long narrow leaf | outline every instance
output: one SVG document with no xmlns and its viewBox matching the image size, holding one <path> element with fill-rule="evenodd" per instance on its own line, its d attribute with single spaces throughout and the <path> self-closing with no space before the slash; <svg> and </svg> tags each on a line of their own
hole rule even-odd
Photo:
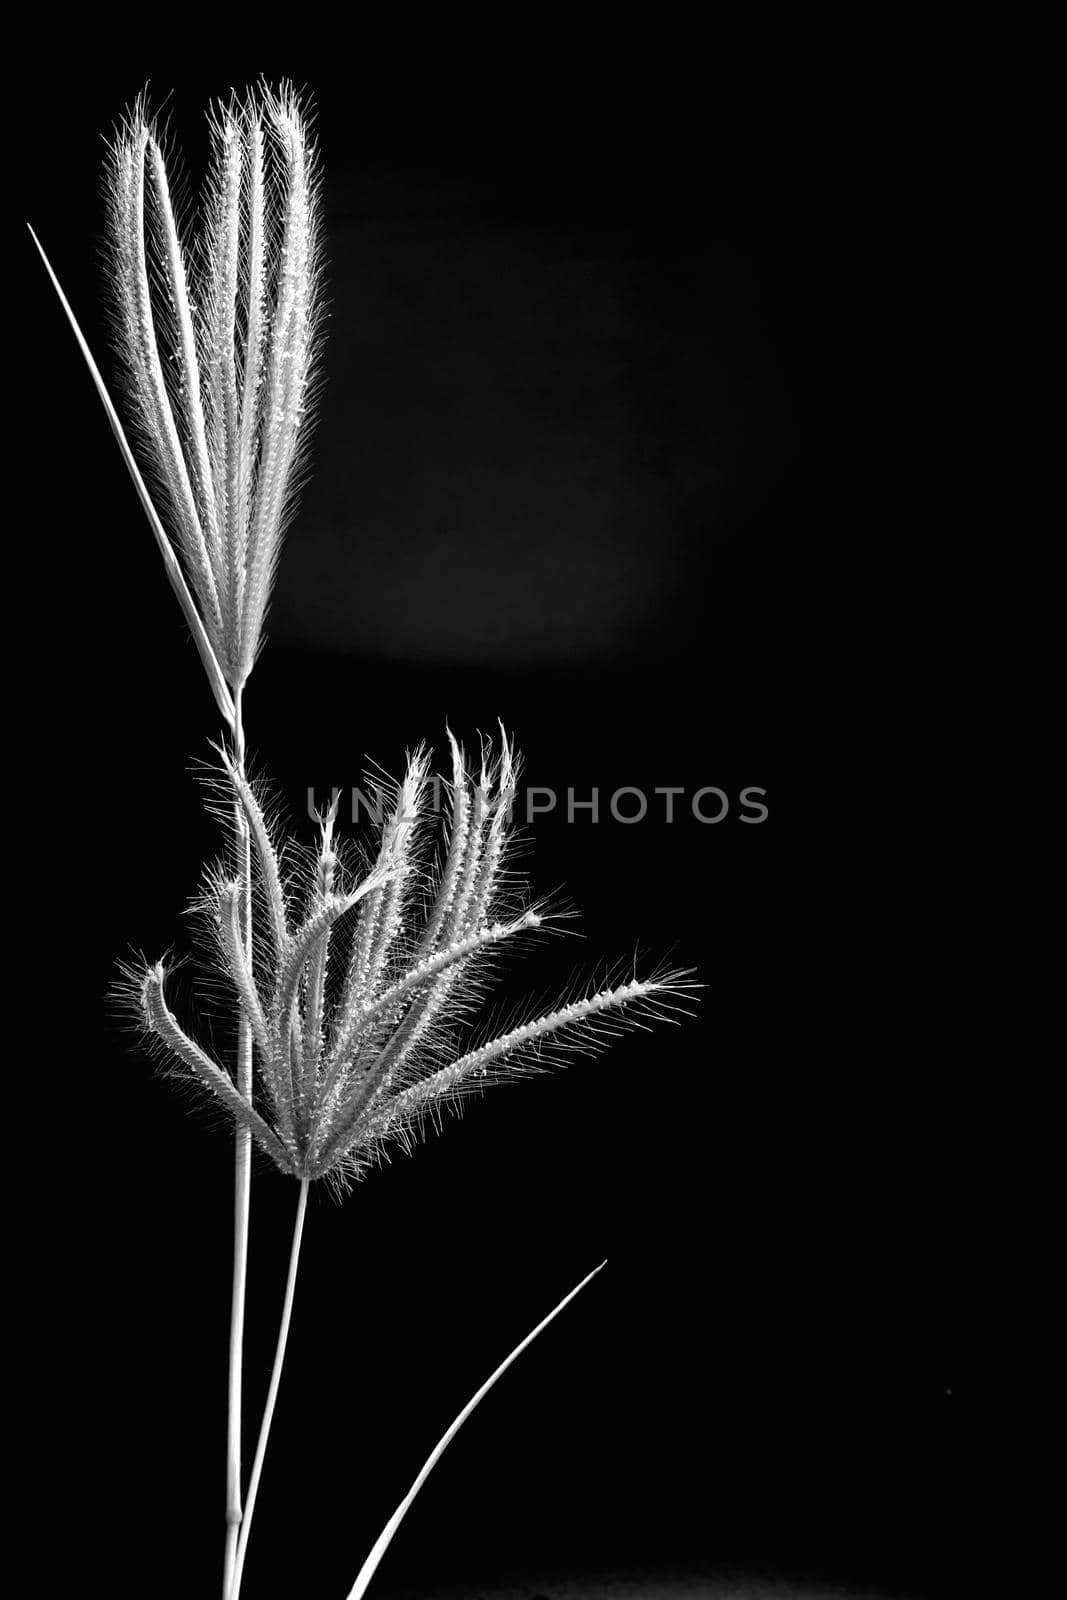
<svg viewBox="0 0 1067 1600">
<path fill-rule="evenodd" d="M 153 504 L 105 384 L 70 305 L 43 248 L 32 227 L 26 224 L 63 308 L 101 400 L 110 425 L 151 526 L 170 581 L 186 619 L 204 666 L 218 706 L 228 726 L 234 727 L 234 707 L 230 692 L 177 558 Z"/>
<path fill-rule="evenodd" d="M 452 1423 L 433 1450 L 405 1496 L 383 1529 L 362 1567 L 346 1600 L 362 1600 L 370 1581 L 404 1517 L 433 1468 L 463 1424 L 511 1364 L 605 1266 L 606 1260 L 578 1283 L 540 1323 L 520 1342 L 474 1395 Z"/>
</svg>

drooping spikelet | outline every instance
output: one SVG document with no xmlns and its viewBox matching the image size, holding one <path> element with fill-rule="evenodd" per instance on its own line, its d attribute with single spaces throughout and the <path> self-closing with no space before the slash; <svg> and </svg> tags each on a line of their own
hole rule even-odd
<svg viewBox="0 0 1067 1600">
<path fill-rule="evenodd" d="M 431 787 L 428 754 L 416 751 L 384 817 L 376 857 L 354 873 L 336 839 L 337 802 L 320 818 L 317 852 L 299 871 L 288 867 L 253 789 L 237 766 L 222 755 L 227 781 L 246 817 L 254 847 L 254 958 L 249 960 L 241 933 L 242 885 L 220 874 L 211 879 L 202 905 L 211 914 L 217 963 L 253 1033 L 258 1090 L 252 1106 L 237 1093 L 229 1074 L 183 1031 L 165 1003 L 163 965 L 143 968 L 137 987 L 142 1022 L 167 1055 L 211 1093 L 282 1171 L 304 1178 L 358 1178 L 392 1142 L 408 1147 L 440 1109 L 463 1095 L 557 1059 L 553 1046 L 564 1042 L 591 1050 L 638 1020 L 666 1014 L 694 988 L 682 970 L 629 978 L 491 1036 L 478 1036 L 474 1019 L 494 952 L 551 923 L 552 917 L 521 899 L 505 868 L 517 764 L 506 736 L 497 755 L 485 750 L 477 779 L 450 733 L 452 768 L 447 844 L 440 867 L 430 871 L 426 856 L 435 825 L 427 802 Z"/>
<path fill-rule="evenodd" d="M 285 84 L 276 94 L 264 88 L 215 108 L 211 121 L 212 151 L 202 228 L 190 249 L 181 238 L 161 141 L 139 101 L 114 138 L 107 175 L 108 231 L 116 340 L 125 371 L 133 424 L 215 654 L 230 688 L 240 691 L 256 659 L 282 537 L 298 482 L 312 390 L 320 313 L 319 184 L 317 159 L 299 97 Z"/>
</svg>

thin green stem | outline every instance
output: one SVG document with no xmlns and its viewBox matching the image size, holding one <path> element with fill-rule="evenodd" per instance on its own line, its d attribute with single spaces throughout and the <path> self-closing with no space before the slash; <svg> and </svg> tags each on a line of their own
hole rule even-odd
<svg viewBox="0 0 1067 1600">
<path fill-rule="evenodd" d="M 287 1280 L 273 1368 L 250 1479 L 244 1517 L 241 1525 L 232 1584 L 228 1600 L 239 1600 L 240 1590 L 255 1504 L 272 1420 L 279 1387 L 290 1325 L 309 1186 L 309 1179 L 303 1179 L 301 1183 L 294 1227 Z"/>
<path fill-rule="evenodd" d="M 242 1524 L 241 1465 L 243 1350 L 247 1276 L 251 1174 L 251 1134 L 246 1128 L 238 1127 L 235 1137 L 233 1265 L 229 1359 L 226 1488 L 226 1537 L 223 1588 L 223 1600 L 227 1600 L 235 1580 L 239 1533 Z M 251 968 L 251 842 L 249 824 L 241 803 L 234 804 L 239 876 L 242 887 L 241 923 L 245 952 Z M 252 1100 L 252 1036 L 249 1022 L 242 1009 L 239 1014 L 237 1086 L 244 1099 Z M 242 713 L 242 693 L 239 688 L 234 695 L 234 758 L 238 772 L 244 777 L 245 746 Z"/>
</svg>

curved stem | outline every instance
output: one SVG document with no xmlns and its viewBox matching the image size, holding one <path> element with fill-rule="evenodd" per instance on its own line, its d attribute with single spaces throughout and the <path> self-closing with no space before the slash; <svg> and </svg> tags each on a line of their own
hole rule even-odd
<svg viewBox="0 0 1067 1600">
<path fill-rule="evenodd" d="M 239 1600 L 240 1589 L 254 1509 L 272 1420 L 278 1392 L 290 1324 L 309 1185 L 309 1179 L 302 1179 L 293 1233 L 288 1275 L 273 1367 L 257 1447 L 250 1478 L 246 1505 L 237 1547 L 233 1580 L 228 1600 Z"/>
<path fill-rule="evenodd" d="M 229 1354 L 226 1489 L 226 1540 L 222 1600 L 228 1600 L 234 1580 L 239 1534 L 242 1521 L 241 1461 L 243 1352 L 249 1231 L 251 1172 L 251 1134 L 246 1128 L 237 1127 L 235 1143 L 233 1265 Z M 245 953 L 251 966 L 251 842 L 249 824 L 241 804 L 235 804 L 235 818 L 239 877 L 242 887 L 241 924 Z M 252 1039 L 250 1025 L 242 1009 L 239 1014 L 237 1086 L 243 1098 L 252 1101 Z M 234 758 L 238 772 L 244 777 L 245 746 L 242 713 L 242 694 L 239 688 L 234 695 Z"/>
</svg>

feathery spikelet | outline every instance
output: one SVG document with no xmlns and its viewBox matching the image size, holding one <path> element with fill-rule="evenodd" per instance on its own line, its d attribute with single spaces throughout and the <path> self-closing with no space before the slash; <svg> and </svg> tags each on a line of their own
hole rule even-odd
<svg viewBox="0 0 1067 1600">
<path fill-rule="evenodd" d="M 264 88 L 216 107 L 211 119 L 212 150 L 203 227 L 190 251 L 181 240 L 161 140 L 138 100 L 111 147 L 106 184 L 114 325 L 136 432 L 214 653 L 231 690 L 241 690 L 257 656 L 284 529 L 293 504 L 309 412 L 321 311 L 318 164 L 301 101 L 287 84 L 276 93 Z"/>
<path fill-rule="evenodd" d="M 250 1027 L 255 1047 L 258 1107 L 241 1099 L 228 1074 L 185 1034 L 165 1003 L 163 965 L 144 968 L 138 988 L 143 1025 L 161 1047 L 234 1117 L 281 1170 L 303 1179 L 358 1179 L 392 1143 L 408 1148 L 443 1109 L 466 1094 L 562 1060 L 560 1046 L 595 1051 L 625 1027 L 672 1013 L 696 988 L 685 971 L 662 971 L 613 983 L 491 1037 L 472 1039 L 470 1026 L 495 952 L 551 924 L 551 915 L 519 899 L 504 870 L 518 764 L 506 735 L 496 756 L 485 749 L 477 779 L 452 734 L 451 816 L 443 862 L 433 873 L 424 865 L 433 824 L 428 808 L 429 756 L 416 751 L 382 821 L 378 849 L 369 869 L 354 873 L 336 836 L 337 803 L 319 818 L 318 849 L 300 868 L 288 868 L 253 788 L 227 755 L 220 751 L 227 783 L 246 816 L 254 848 L 254 958 L 249 961 L 241 935 L 242 885 L 221 875 L 210 877 L 200 907 L 211 915 L 218 966 Z"/>
</svg>

